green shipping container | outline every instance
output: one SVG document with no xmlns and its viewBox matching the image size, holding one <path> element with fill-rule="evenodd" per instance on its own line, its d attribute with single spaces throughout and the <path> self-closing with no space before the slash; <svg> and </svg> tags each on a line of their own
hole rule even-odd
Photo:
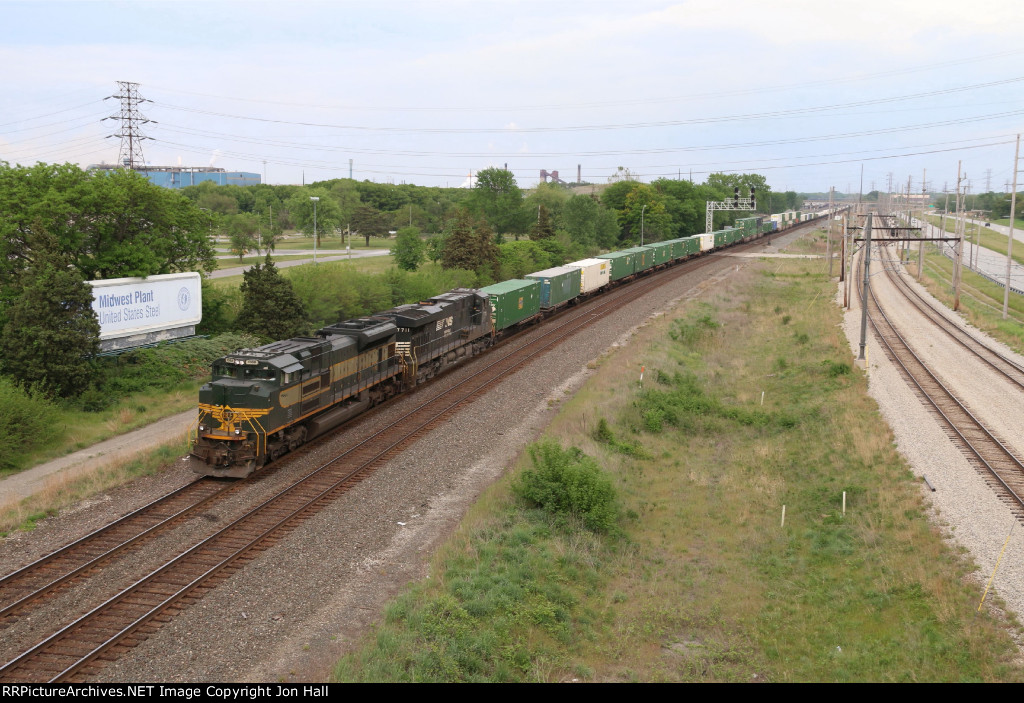
<svg viewBox="0 0 1024 703">
<path fill-rule="evenodd" d="M 538 313 L 540 302 L 540 291 L 541 285 L 539 281 L 518 279 L 500 282 L 480 289 L 489 299 L 491 307 L 491 315 L 495 330 L 502 330 Z"/>
<path fill-rule="evenodd" d="M 688 256 L 700 253 L 700 235 L 691 235 L 693 236 L 683 238 L 680 240 L 683 244 L 683 249 L 682 256 Z"/>
<path fill-rule="evenodd" d="M 616 281 L 631 275 L 635 272 L 634 257 L 632 253 L 620 251 L 597 255 L 595 258 L 606 259 L 611 263 L 611 272 L 610 281 Z"/>
<path fill-rule="evenodd" d="M 640 248 L 647 249 L 652 252 L 654 259 L 653 266 L 659 266 L 664 264 L 671 260 L 671 251 L 672 247 L 670 243 L 666 242 L 658 242 L 646 245 Z"/>
<path fill-rule="evenodd" d="M 560 305 L 579 296 L 581 292 L 581 274 L 580 269 L 567 266 L 561 266 L 529 274 L 525 278 L 540 281 L 541 285 L 540 296 L 540 307 L 546 309 Z"/>
<path fill-rule="evenodd" d="M 654 255 L 652 251 L 644 247 L 634 247 L 623 251 L 634 254 L 634 271 L 638 272 L 646 270 L 654 266 Z"/>
</svg>

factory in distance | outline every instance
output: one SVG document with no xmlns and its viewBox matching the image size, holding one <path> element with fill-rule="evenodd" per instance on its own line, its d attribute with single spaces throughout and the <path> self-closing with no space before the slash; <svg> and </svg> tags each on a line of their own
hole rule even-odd
<svg viewBox="0 0 1024 703">
<path fill-rule="evenodd" d="M 229 171 L 219 167 L 167 166 L 146 166 L 135 168 L 137 172 L 146 177 L 154 184 L 163 187 L 176 189 L 199 184 L 206 181 L 211 181 L 217 185 L 232 185 L 243 186 L 260 185 L 261 177 L 259 173 Z M 87 171 L 106 171 L 119 169 L 124 167 L 117 164 L 89 164 Z"/>
</svg>

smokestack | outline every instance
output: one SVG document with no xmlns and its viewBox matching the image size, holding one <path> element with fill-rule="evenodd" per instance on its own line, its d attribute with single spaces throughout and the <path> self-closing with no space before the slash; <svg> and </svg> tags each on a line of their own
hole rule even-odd
<svg viewBox="0 0 1024 703">
<path fill-rule="evenodd" d="M 582 165 L 578 164 L 577 183 L 582 183 L 581 172 L 581 166 Z"/>
</svg>

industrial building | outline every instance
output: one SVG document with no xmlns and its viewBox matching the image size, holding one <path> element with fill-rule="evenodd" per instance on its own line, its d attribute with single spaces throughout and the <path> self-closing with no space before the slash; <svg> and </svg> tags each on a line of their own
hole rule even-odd
<svg viewBox="0 0 1024 703">
<path fill-rule="evenodd" d="M 156 166 L 149 166 L 135 169 L 156 185 L 175 189 L 198 184 L 209 180 L 218 185 L 233 185 L 244 186 L 257 185 L 261 183 L 261 177 L 259 173 L 239 172 L 231 172 L 218 167 Z M 94 164 L 89 166 L 87 170 L 114 170 L 122 167 L 115 164 Z"/>
</svg>

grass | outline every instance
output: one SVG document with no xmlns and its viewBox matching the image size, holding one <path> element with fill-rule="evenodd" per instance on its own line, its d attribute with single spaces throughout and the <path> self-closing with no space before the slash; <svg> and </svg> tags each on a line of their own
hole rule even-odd
<svg viewBox="0 0 1024 703">
<path fill-rule="evenodd" d="M 976 235 L 980 236 L 980 246 L 1001 254 L 1005 257 L 1008 246 L 1008 237 L 983 226 L 968 223 L 965 230 L 965 240 L 973 244 L 977 240 Z M 1014 252 L 1012 257 L 1015 262 L 1024 264 L 1024 252 L 1021 251 L 1024 247 L 1020 242 L 1015 242 Z M 954 218 L 946 218 L 946 231 L 954 233 L 956 223 Z M 929 216 L 928 221 L 936 227 L 941 227 L 941 217 Z M 1008 225 L 1008 218 L 1006 224 Z"/>
<path fill-rule="evenodd" d="M 59 409 L 59 438 L 26 455 L 23 467 L 29 467 L 63 456 L 170 416 L 196 407 L 196 398 L 200 382 L 183 383 L 169 391 L 152 390 L 133 394 L 112 404 L 110 408 L 100 412 L 89 412 L 67 408 Z M 15 471 L 0 472 L 0 478 L 19 472 Z"/>
<path fill-rule="evenodd" d="M 256 263 L 263 263 L 265 260 L 265 256 L 247 256 L 240 260 L 238 258 L 224 259 L 215 259 L 216 269 L 228 268 L 232 268 L 240 266 L 250 266 Z M 276 263 L 287 261 L 299 260 L 309 258 L 310 255 L 303 254 L 283 255 L 272 254 L 271 258 Z"/>
<path fill-rule="evenodd" d="M 378 274 L 386 271 L 394 266 L 393 257 L 388 255 L 352 259 L 350 263 L 346 260 L 326 262 L 317 262 L 316 266 L 346 267 L 352 270 L 367 273 Z M 240 275 L 211 279 L 211 284 L 218 288 L 226 290 L 239 289 L 244 277 Z M 287 277 L 292 269 L 297 267 L 281 268 L 282 275 Z M 300 266 L 314 266 L 311 262 Z M 433 265 L 428 264 L 421 268 L 426 268 Z M 228 264 L 223 264 L 224 268 L 229 268 Z"/>
<path fill-rule="evenodd" d="M 961 312 L 968 322 L 1020 353 L 1024 353 L 1024 296 L 1010 292 L 1008 303 L 1008 320 L 1002 320 L 1004 289 L 970 270 L 963 269 L 961 293 Z M 922 282 L 931 294 L 948 307 L 952 308 L 954 301 L 952 286 L 953 261 L 940 253 L 926 250 L 925 266 Z M 912 264 L 911 269 L 916 275 L 916 265 Z"/>
<path fill-rule="evenodd" d="M 431 579 L 414 584 L 387 609 L 385 619 L 362 645 L 338 663 L 333 680 L 408 681 L 1018 681 L 1024 677 L 1005 622 L 977 608 L 981 590 L 968 579 L 972 569 L 931 524 L 917 482 L 895 450 L 860 371 L 853 370 L 824 260 L 770 260 L 744 267 L 700 298 L 689 299 L 673 313 L 640 329 L 631 344 L 594 363 L 595 375 L 563 408 L 545 434 L 550 441 L 578 448 L 612 478 L 622 514 L 615 530 L 602 535 L 516 500 L 509 486 L 532 463 L 526 452 L 510 475 L 487 491 L 431 563 Z M 648 369 L 641 387 L 639 367 Z"/>
<path fill-rule="evenodd" d="M 189 441 L 185 435 L 152 451 L 140 453 L 128 460 L 98 469 L 92 468 L 64 471 L 50 477 L 42 490 L 25 499 L 0 505 L 0 536 L 6 536 L 15 531 L 33 529 L 40 520 L 53 515 L 84 500 L 140 477 L 155 474 L 169 464 L 179 461 L 189 450 Z"/>
<path fill-rule="evenodd" d="M 284 251 L 296 249 L 307 250 L 313 250 L 313 236 L 290 235 L 285 238 L 278 240 L 275 244 L 275 251 Z M 367 246 L 365 238 L 353 236 L 350 241 L 353 250 L 366 249 L 391 249 L 396 241 L 392 238 L 385 238 L 371 237 L 369 246 Z M 324 250 L 344 250 L 348 242 L 347 238 L 334 236 L 329 237 L 321 235 L 318 248 Z"/>
</svg>

